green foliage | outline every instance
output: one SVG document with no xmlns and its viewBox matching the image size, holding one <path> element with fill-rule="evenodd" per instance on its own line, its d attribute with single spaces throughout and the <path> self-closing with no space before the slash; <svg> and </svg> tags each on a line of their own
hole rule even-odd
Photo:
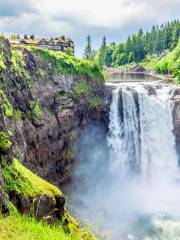
<svg viewBox="0 0 180 240">
<path fill-rule="evenodd" d="M 6 70 L 6 67 L 4 59 L 4 55 L 0 52 L 0 70 Z"/>
<path fill-rule="evenodd" d="M 89 95 L 91 92 L 91 88 L 87 82 L 88 81 L 82 80 L 79 81 L 74 85 L 73 90 L 73 96 L 77 97 L 81 97 Z"/>
<path fill-rule="evenodd" d="M 37 72 L 37 75 L 42 78 L 46 76 L 46 71 L 44 69 L 40 68 L 39 68 Z"/>
<path fill-rule="evenodd" d="M 39 56 L 42 59 L 46 61 L 51 64 L 51 70 L 50 68 L 51 74 L 65 73 L 63 74 L 75 74 L 87 76 L 94 78 L 102 79 L 103 82 L 103 76 L 99 66 L 92 61 L 87 60 L 83 59 L 83 60 L 77 58 L 73 56 L 70 56 L 61 52 L 57 52 L 49 50 L 39 48 L 35 47 L 28 47 L 34 54 Z"/>
<path fill-rule="evenodd" d="M 71 48 L 67 48 L 66 50 L 66 54 L 70 56 L 73 56 L 73 49 Z"/>
<path fill-rule="evenodd" d="M 161 74 L 172 74 L 175 78 L 177 81 L 178 84 L 180 80 L 180 40 L 176 48 L 171 52 L 165 56 L 160 57 L 156 56 L 148 57 L 144 60 L 142 65 L 146 67 L 146 68 L 155 69 L 156 71 L 157 72 Z"/>
<path fill-rule="evenodd" d="M 30 115 L 35 118 L 41 117 L 43 115 L 43 111 L 42 111 L 41 107 L 37 101 L 31 101 L 30 104 L 32 109 Z"/>
<path fill-rule="evenodd" d="M 12 63 L 12 67 L 17 75 L 26 79 L 30 79 L 30 76 L 28 71 L 27 70 L 25 59 L 25 58 L 21 50 L 19 50 L 15 49 L 11 51 L 12 53 L 12 57 L 11 59 Z"/>
<path fill-rule="evenodd" d="M 5 217 L 1 215 L 0 216 L 0 239 L 7 240 L 47 240 L 51 239 L 56 240 L 62 239 L 60 240 L 70 240 L 74 239 L 75 240 L 75 238 L 69 234 L 65 233 L 64 228 L 61 224 L 55 225 L 48 225 L 44 222 L 38 221 L 33 218 L 24 215 L 24 216 L 17 213 L 15 215 L 15 213 Z"/>
<path fill-rule="evenodd" d="M 7 98 L 5 94 L 1 89 L 0 91 L 0 96 L 2 99 L 2 103 L 3 111 L 5 116 L 9 117 L 13 116 L 13 108 Z"/>
<path fill-rule="evenodd" d="M 11 164 L 7 164 L 2 168 L 4 180 L 5 180 L 5 191 L 8 193 L 14 191 L 21 194 L 33 197 L 39 195 L 43 194 L 52 195 L 60 195 L 61 191 L 53 185 L 47 182 L 39 177 L 33 173 L 19 162 L 18 160 L 14 158 Z M 10 142 L 6 143 L 6 146 L 10 146 Z"/>
<path fill-rule="evenodd" d="M 7 150 L 11 147 L 12 143 L 9 139 L 9 134 L 7 135 L 2 131 L 0 131 L 0 149 L 3 150 Z"/>
<path fill-rule="evenodd" d="M 22 112 L 20 110 L 16 110 L 15 112 L 14 110 L 14 118 L 18 121 L 22 119 Z"/>
<path fill-rule="evenodd" d="M 100 66 L 118 66 L 126 64 L 133 62 L 138 62 L 144 60 L 147 55 L 155 54 L 161 56 L 164 52 L 168 50 L 172 51 L 177 45 L 180 34 L 180 20 L 175 20 L 170 23 L 166 23 L 160 27 L 158 25 L 157 27 L 153 26 L 150 32 L 144 33 L 140 28 L 138 33 L 130 35 L 124 43 L 117 44 L 117 45 L 111 43 L 108 47 L 105 43 L 105 47 L 102 45 L 96 55 L 100 56 L 98 60 Z"/>
<path fill-rule="evenodd" d="M 94 239 L 89 233 L 88 235 L 88 230 L 84 230 L 80 228 L 78 230 L 78 228 L 71 232 L 67 232 L 64 225 L 60 222 L 56 224 L 49 225 L 42 221 L 37 221 L 36 219 L 26 215 L 22 215 L 18 213 L 13 205 L 11 203 L 11 215 L 7 216 L 0 215 L 0 239 L 3 240 L 94 240 Z"/>
<path fill-rule="evenodd" d="M 101 106 L 102 105 L 102 101 L 100 97 L 99 96 L 95 96 L 91 98 L 89 102 L 89 106 L 94 109 L 95 108 L 97 108 Z"/>
</svg>

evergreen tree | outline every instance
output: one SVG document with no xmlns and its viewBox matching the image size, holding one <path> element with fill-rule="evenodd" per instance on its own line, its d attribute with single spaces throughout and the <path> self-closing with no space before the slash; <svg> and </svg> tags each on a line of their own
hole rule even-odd
<svg viewBox="0 0 180 240">
<path fill-rule="evenodd" d="M 35 38 L 34 34 L 31 34 L 30 37 L 30 39 L 34 40 Z"/>
<path fill-rule="evenodd" d="M 105 48 L 106 46 L 106 37 L 104 36 L 102 41 L 102 45 L 101 48 Z"/>
<path fill-rule="evenodd" d="M 24 34 L 24 39 L 28 39 L 28 38 L 27 34 Z"/>
<path fill-rule="evenodd" d="M 115 66 L 133 62 L 133 61 L 137 62 L 142 60 L 148 55 L 156 54 L 160 55 L 166 53 L 168 49 L 170 51 L 174 49 L 177 45 L 180 37 L 180 20 L 173 20 L 175 21 L 165 23 L 160 26 L 154 26 L 153 24 L 151 31 L 147 32 L 144 34 L 142 29 L 140 28 L 137 34 L 130 35 L 124 43 L 107 45 L 105 36 L 103 39 L 102 44 L 96 55 L 98 57 L 98 61 L 101 66 L 105 65 L 110 67 L 110 65 Z"/>
<path fill-rule="evenodd" d="M 87 42 L 86 46 L 84 50 L 84 54 L 83 55 L 85 59 L 91 59 L 92 55 L 91 39 L 90 35 L 89 34 L 87 37 Z"/>
</svg>

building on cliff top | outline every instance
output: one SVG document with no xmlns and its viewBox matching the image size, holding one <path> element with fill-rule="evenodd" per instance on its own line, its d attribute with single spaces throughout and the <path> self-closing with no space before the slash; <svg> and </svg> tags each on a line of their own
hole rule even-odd
<svg viewBox="0 0 180 240">
<path fill-rule="evenodd" d="M 71 48 L 73 53 L 74 53 L 74 42 L 69 38 L 64 37 L 66 36 L 63 36 L 59 37 L 47 39 L 45 38 L 38 38 L 30 39 L 32 38 L 24 39 L 11 40 L 9 41 L 13 44 L 21 44 L 25 45 L 36 46 L 51 50 L 65 52 L 69 48 Z"/>
</svg>

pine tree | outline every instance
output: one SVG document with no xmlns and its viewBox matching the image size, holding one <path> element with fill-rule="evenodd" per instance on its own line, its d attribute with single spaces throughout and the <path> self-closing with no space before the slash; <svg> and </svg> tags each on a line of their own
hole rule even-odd
<svg viewBox="0 0 180 240">
<path fill-rule="evenodd" d="M 90 35 L 89 34 L 87 37 L 87 42 L 86 46 L 84 50 L 84 54 L 83 55 L 85 59 L 91 59 L 92 55 L 91 39 Z"/>
</svg>

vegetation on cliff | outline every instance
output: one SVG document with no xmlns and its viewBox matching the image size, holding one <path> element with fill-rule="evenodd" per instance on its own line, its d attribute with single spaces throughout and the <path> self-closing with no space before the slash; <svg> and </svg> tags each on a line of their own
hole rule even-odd
<svg viewBox="0 0 180 240">
<path fill-rule="evenodd" d="M 34 54 L 39 56 L 44 60 L 52 64 L 51 73 L 56 74 L 56 73 L 75 74 L 88 76 L 92 78 L 99 78 L 103 79 L 103 75 L 98 65 L 91 61 L 79 59 L 73 56 L 65 54 L 61 52 L 57 52 L 49 50 L 39 48 L 35 47 L 30 47 L 27 49 L 30 49 Z"/>
<path fill-rule="evenodd" d="M 73 239 L 92 240 L 95 238 L 90 234 L 88 229 L 84 229 L 79 227 L 79 223 L 73 218 L 65 211 L 64 215 L 61 222 L 57 220 L 56 224 L 51 225 L 47 225 L 46 222 L 38 222 L 34 217 L 34 210 L 37 214 L 38 209 L 35 208 L 36 197 L 45 195 L 54 196 L 59 196 L 63 194 L 58 188 L 39 177 L 33 173 L 19 162 L 15 157 L 12 162 L 12 163 L 3 165 L 2 172 L 3 170 L 4 184 L 5 182 L 4 191 L 8 194 L 13 193 L 19 194 L 23 196 L 30 197 L 34 197 L 33 205 L 31 210 L 33 214 L 27 215 L 26 216 L 20 215 L 14 205 L 10 201 L 9 204 L 11 210 L 10 215 L 5 217 L 0 214 L 0 239 L 9 240 L 9 239 L 13 240 L 18 239 L 18 240 L 26 238 L 27 240 L 34 239 L 47 239 L 50 237 L 55 240 L 61 238 L 59 239 L 69 240 Z M 50 211 L 44 220 L 49 218 L 51 214 Z"/>
<path fill-rule="evenodd" d="M 2 131 L 0 131 L 0 150 L 7 150 L 11 147 L 12 143 L 9 138 L 8 134 L 6 134 Z"/>
<path fill-rule="evenodd" d="M 21 164 L 18 160 L 14 158 L 11 164 L 6 164 L 3 168 L 3 175 L 5 183 L 5 189 L 6 193 L 9 193 L 14 191 L 17 193 L 22 194 L 28 196 L 33 196 L 31 197 L 37 196 L 42 194 L 53 195 L 60 195 L 62 194 L 60 190 L 58 188 L 39 177 L 33 173 L 28 169 Z"/>
</svg>

